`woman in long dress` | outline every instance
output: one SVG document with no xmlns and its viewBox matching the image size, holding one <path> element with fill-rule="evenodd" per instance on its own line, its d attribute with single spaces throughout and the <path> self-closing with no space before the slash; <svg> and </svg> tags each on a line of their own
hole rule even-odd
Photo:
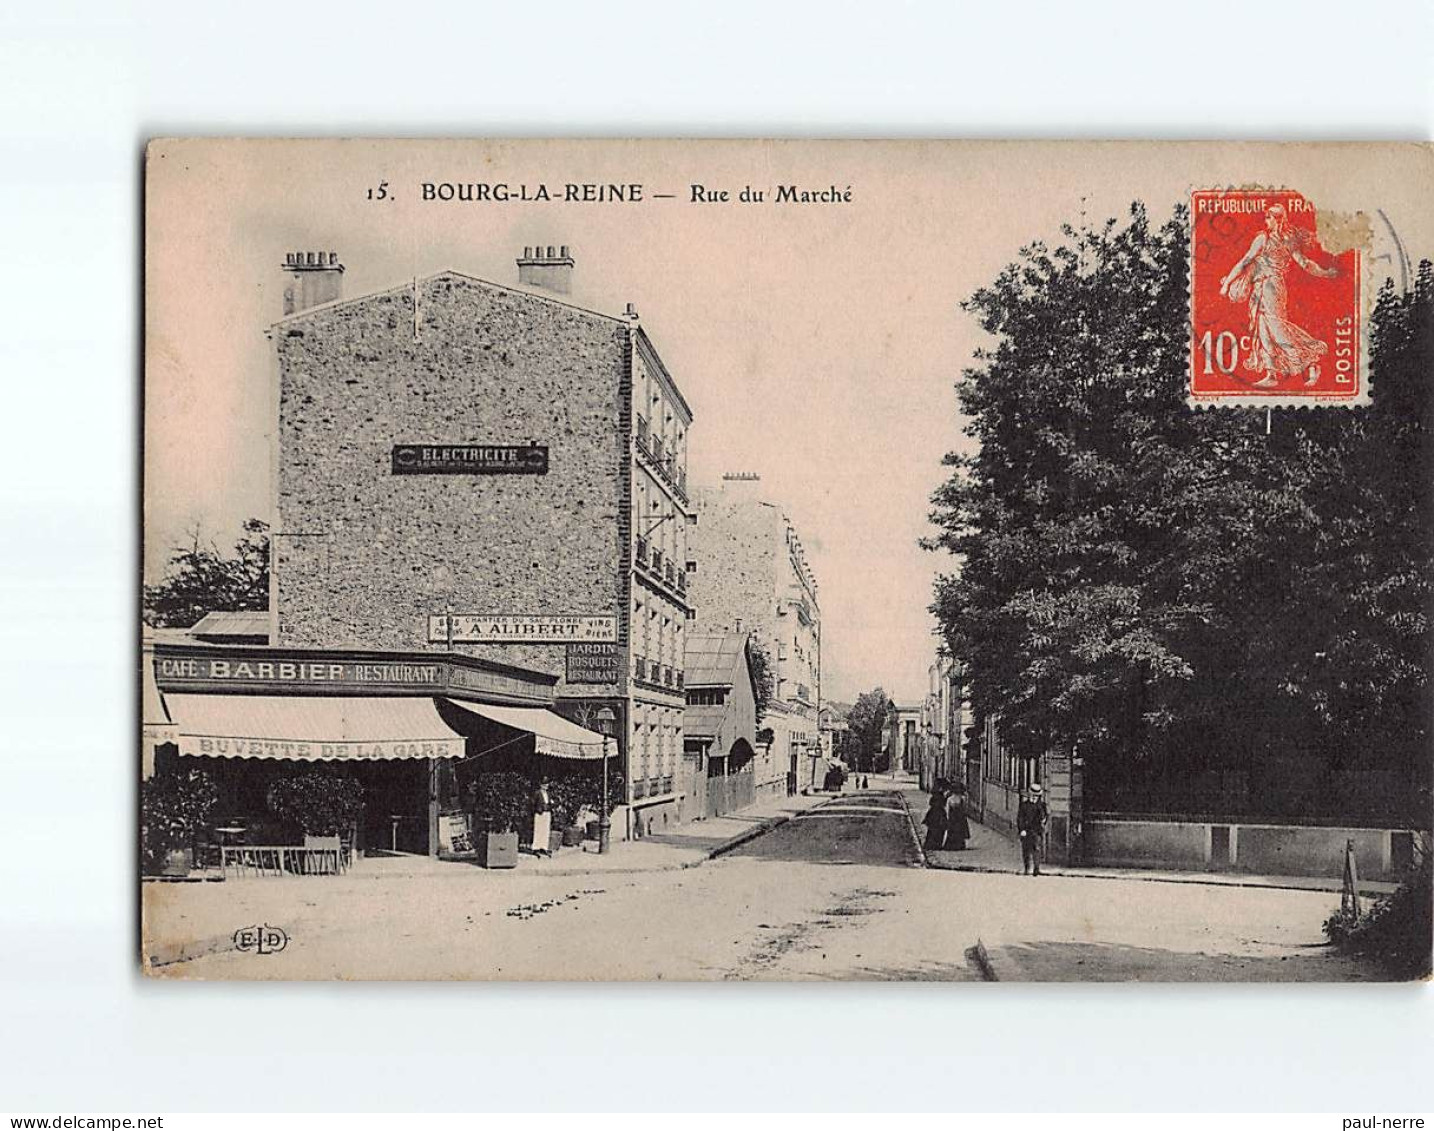
<svg viewBox="0 0 1434 1131">
<path fill-rule="evenodd" d="M 545 782 L 540 783 L 533 797 L 533 832 L 532 847 L 535 854 L 545 856 L 550 855 L 551 805 Z"/>
<path fill-rule="evenodd" d="M 1220 283 L 1220 292 L 1234 302 L 1247 302 L 1252 349 L 1243 364 L 1247 370 L 1262 375 L 1254 383 L 1254 388 L 1272 388 L 1283 379 L 1309 369 L 1305 385 L 1312 386 L 1320 380 L 1318 362 L 1328 351 L 1328 346 L 1291 321 L 1288 315 L 1286 276 L 1293 262 L 1317 278 L 1336 278 L 1338 270 L 1315 265 L 1304 253 L 1312 241 L 1308 231 L 1290 225 L 1283 205 L 1275 204 L 1266 209 L 1266 231 L 1256 235 L 1249 249 Z"/>
<path fill-rule="evenodd" d="M 934 850 L 942 848 L 947 828 L 946 803 L 945 798 L 940 791 L 932 791 L 929 807 L 922 822 L 927 829 L 923 845 L 923 849 Z"/>
<path fill-rule="evenodd" d="M 946 807 L 947 824 L 945 845 L 947 849 L 959 851 L 965 850 L 970 834 L 970 827 L 966 812 L 964 787 L 957 785 L 948 796 Z"/>
</svg>

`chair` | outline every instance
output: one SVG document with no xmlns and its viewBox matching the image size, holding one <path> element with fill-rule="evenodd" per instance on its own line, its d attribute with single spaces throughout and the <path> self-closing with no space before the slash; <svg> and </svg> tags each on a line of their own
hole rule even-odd
<svg viewBox="0 0 1434 1131">
<path fill-rule="evenodd" d="M 327 836 L 319 836 L 305 835 L 301 871 L 307 874 L 338 874 L 342 871 L 344 854 L 341 837 L 337 835 Z"/>
</svg>

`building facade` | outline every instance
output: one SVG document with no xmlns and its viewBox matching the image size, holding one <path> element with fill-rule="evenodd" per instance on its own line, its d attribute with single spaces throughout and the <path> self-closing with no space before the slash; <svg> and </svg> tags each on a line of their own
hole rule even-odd
<svg viewBox="0 0 1434 1131">
<path fill-rule="evenodd" d="M 349 300 L 340 297 L 343 267 L 333 253 L 295 253 L 287 256 L 286 316 L 269 331 L 276 353 L 271 637 L 277 646 L 441 651 L 513 665 L 556 677 L 553 709 L 585 727 L 606 721 L 617 738 L 627 804 L 614 834 L 676 818 L 683 715 L 682 639 L 691 611 L 681 564 L 687 560 L 686 445 L 692 414 L 632 307 L 618 317 L 569 302 L 574 261 L 566 248 L 529 248 L 518 261 L 519 286 L 508 286 L 448 270 Z"/>
<path fill-rule="evenodd" d="M 964 736 L 971 723 L 969 708 L 965 701 L 964 672 L 961 664 L 942 651 L 928 668 L 928 688 L 922 711 L 921 728 L 924 751 L 920 771 L 921 786 L 929 789 L 937 779 L 964 783 L 973 795 L 978 789 L 979 773 L 967 764 L 967 753 L 971 746 Z"/>
<path fill-rule="evenodd" d="M 756 690 L 749 638 L 746 634 L 689 632 L 687 640 L 684 787 L 684 815 L 698 819 L 717 816 L 746 807 L 755 799 Z"/>
<path fill-rule="evenodd" d="M 891 769 L 919 775 L 925 755 L 924 733 L 922 727 L 924 715 L 924 702 L 902 704 L 896 703 L 888 721 L 888 734 L 886 751 Z"/>
<path fill-rule="evenodd" d="M 688 585 L 696 611 L 696 628 L 705 632 L 749 633 L 769 658 L 774 691 L 767 711 L 760 723 L 755 783 L 758 796 L 782 795 L 807 786 L 823 772 L 818 720 L 821 691 L 821 617 L 816 583 L 795 527 L 779 506 L 763 498 L 759 476 L 751 474 L 727 474 L 718 488 L 694 492 L 698 518 L 693 533 Z"/>
</svg>

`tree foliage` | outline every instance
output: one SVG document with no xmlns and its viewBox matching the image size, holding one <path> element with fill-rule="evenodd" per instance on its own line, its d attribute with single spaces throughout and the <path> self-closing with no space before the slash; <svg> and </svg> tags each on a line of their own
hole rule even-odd
<svg viewBox="0 0 1434 1131">
<path fill-rule="evenodd" d="M 880 751 L 883 733 L 889 716 L 894 709 L 893 702 L 880 686 L 860 695 L 847 714 L 849 741 L 859 757 L 870 757 Z"/>
<path fill-rule="evenodd" d="M 1374 405 L 1368 411 L 1290 411 L 1255 411 L 1188 408 L 1187 217 L 1183 210 L 1157 228 L 1137 203 L 1126 221 L 1065 228 L 1062 246 L 1033 245 L 964 305 L 993 338 L 956 386 L 977 452 L 946 457 L 952 475 L 933 497 L 934 547 L 954 554 L 958 569 L 938 580 L 933 607 L 949 647 L 971 669 L 973 705 L 979 715 L 1000 715 L 1003 740 L 1018 754 L 1081 745 L 1092 783 L 1144 783 L 1126 802 L 1156 805 L 1159 777 L 1203 775 L 1209 807 L 1229 806 L 1252 793 L 1278 793 L 1296 807 L 1331 806 L 1357 771 L 1391 774 L 1407 784 L 1427 789 L 1427 651 L 1431 589 L 1429 400 L 1434 279 L 1426 263 L 1410 296 L 1381 292 L 1373 324 Z"/>
<path fill-rule="evenodd" d="M 223 552 L 211 541 L 206 542 L 197 526 L 191 533 L 190 544 L 174 549 L 161 582 L 143 587 L 144 620 L 155 627 L 190 627 L 210 611 L 260 611 L 268 609 L 270 557 L 269 528 L 265 522 L 252 517 L 243 523 L 242 533 L 231 552 Z"/>
<path fill-rule="evenodd" d="M 748 652 L 752 673 L 756 704 L 756 721 L 759 726 L 770 706 L 775 690 L 773 670 L 770 656 L 759 639 L 754 636 L 748 638 Z"/>
<path fill-rule="evenodd" d="M 360 821 L 364 805 L 364 791 L 359 781 L 352 776 L 320 770 L 310 770 L 275 779 L 269 786 L 266 793 L 267 807 L 276 818 L 297 827 L 309 835 L 332 835 L 346 833 Z"/>
</svg>

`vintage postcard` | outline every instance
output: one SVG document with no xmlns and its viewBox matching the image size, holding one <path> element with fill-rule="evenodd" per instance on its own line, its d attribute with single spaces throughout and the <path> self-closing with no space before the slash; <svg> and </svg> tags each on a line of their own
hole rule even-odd
<svg viewBox="0 0 1434 1131">
<path fill-rule="evenodd" d="M 1427 978 L 1430 958 L 1430 633 L 1434 460 L 1434 149 L 1418 144 L 496 141 L 157 139 L 145 152 L 144 579 L 138 662 L 142 967 L 176 979 L 1363 981 Z"/>
</svg>

